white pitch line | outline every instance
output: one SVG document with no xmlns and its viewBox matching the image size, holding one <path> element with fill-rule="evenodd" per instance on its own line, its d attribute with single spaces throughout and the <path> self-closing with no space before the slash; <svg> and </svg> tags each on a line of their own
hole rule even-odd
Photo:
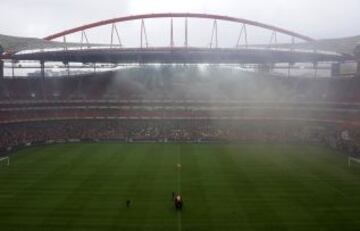
<svg viewBox="0 0 360 231">
<path fill-rule="evenodd" d="M 177 190 L 180 195 L 181 195 L 181 164 L 180 151 L 178 147 L 177 164 Z M 181 211 L 178 211 L 177 214 L 178 231 L 181 231 L 182 229 L 182 224 Z"/>
</svg>

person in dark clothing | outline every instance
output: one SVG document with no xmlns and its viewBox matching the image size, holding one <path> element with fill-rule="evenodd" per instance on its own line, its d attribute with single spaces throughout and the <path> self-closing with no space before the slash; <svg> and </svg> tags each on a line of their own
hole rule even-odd
<svg viewBox="0 0 360 231">
<path fill-rule="evenodd" d="M 183 201 L 181 196 L 180 195 L 176 195 L 174 202 L 175 202 L 175 206 L 176 210 L 182 210 L 183 205 Z"/>
<path fill-rule="evenodd" d="M 126 202 L 126 207 L 129 208 L 130 208 L 131 204 L 131 202 L 132 201 L 128 200 Z"/>
</svg>

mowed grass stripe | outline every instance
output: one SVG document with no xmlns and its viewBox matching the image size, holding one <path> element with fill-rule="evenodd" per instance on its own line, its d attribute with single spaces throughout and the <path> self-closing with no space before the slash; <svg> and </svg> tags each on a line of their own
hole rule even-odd
<svg viewBox="0 0 360 231">
<path fill-rule="evenodd" d="M 13 154 L 11 168 L 0 168 L 0 230 L 178 230 L 178 217 L 171 200 L 171 192 L 178 190 L 177 174 L 181 170 L 181 191 L 186 205 L 181 213 L 181 230 L 359 230 L 360 200 L 360 166 L 347 168 L 346 156 L 322 147 L 301 145 L 244 144 L 240 145 L 205 144 L 105 144 L 75 144 L 53 145 L 26 149 Z M 131 208 L 126 208 L 125 202 L 129 198 L 132 202 Z M 181 166 L 180 170 L 176 166 L 181 155 Z"/>
<path fill-rule="evenodd" d="M 15 156 L 15 160 L 12 165 L 4 175 L 5 178 L 1 178 L 2 180 L 7 179 L 12 183 L 4 183 L 15 187 L 10 187 L 13 191 L 7 193 L 12 197 L 6 200 L 7 203 L 2 203 L 8 205 L 8 209 L 2 210 L 1 216 L 4 221 L 18 222 L 19 216 L 23 217 L 22 222 L 27 225 L 34 224 L 40 224 L 42 220 L 63 196 L 61 192 L 68 189 L 62 189 L 61 186 L 57 186 L 57 191 L 52 190 L 52 187 L 47 188 L 50 183 L 57 179 L 61 178 L 61 174 L 64 170 L 65 160 L 61 158 L 58 151 L 49 146 L 42 150 L 38 148 L 34 149 L 35 153 L 33 154 L 28 154 L 26 149 L 25 151 L 25 155 L 32 155 L 36 156 L 36 161 L 26 161 L 20 154 L 20 161 L 17 163 L 17 156 Z M 76 155 L 74 156 L 84 160 L 86 157 L 81 155 L 83 147 L 77 146 L 75 151 Z M 18 176 L 17 169 L 26 168 L 26 171 L 22 172 Z M 8 175 L 17 176 L 16 177 L 7 178 Z M 37 153 L 41 153 L 38 155 L 42 158 L 38 158 Z M 30 166 L 24 163 L 29 162 Z M 33 170 L 36 174 L 32 174 Z M 38 175 L 40 171 L 42 174 Z M 69 161 L 72 160 L 65 158 Z"/>
<path fill-rule="evenodd" d="M 318 227 L 315 219 L 307 212 L 307 208 L 302 205 L 301 200 L 309 192 L 309 188 L 303 186 L 303 180 L 300 175 L 296 176 L 293 175 L 293 170 L 295 166 L 289 162 L 284 157 L 290 154 L 288 150 L 280 149 L 276 146 L 267 145 L 264 147 L 260 145 L 256 147 L 244 147 L 248 149 L 243 150 L 241 156 L 237 158 L 232 154 L 235 166 L 241 165 L 239 161 L 248 163 L 242 167 L 243 174 L 248 176 L 249 183 L 256 192 L 258 196 L 254 197 L 251 192 L 246 196 L 248 201 L 246 211 L 253 211 L 247 215 L 252 219 L 250 221 L 252 226 L 257 229 L 261 228 L 263 229 L 267 227 L 269 222 L 271 229 L 287 229 L 292 230 L 298 228 L 300 224 L 302 228 L 310 229 L 314 227 Z M 262 149 L 267 151 L 258 153 Z M 262 211 L 260 214 L 256 211 Z M 266 205 L 265 209 L 262 204 Z M 264 223 L 265 219 L 268 222 Z"/>
</svg>

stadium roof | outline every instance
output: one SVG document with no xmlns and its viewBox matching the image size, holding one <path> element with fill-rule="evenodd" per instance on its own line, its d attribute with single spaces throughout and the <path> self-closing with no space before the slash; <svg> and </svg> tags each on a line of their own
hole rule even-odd
<svg viewBox="0 0 360 231">
<path fill-rule="evenodd" d="M 360 35 L 358 36 L 348 37 L 344 38 L 332 39 L 326 39 L 314 41 L 313 42 L 301 43 L 296 44 L 293 46 L 297 49 L 315 49 L 327 51 L 332 51 L 334 52 L 346 54 L 353 55 L 356 47 L 360 44 Z M 281 47 L 286 47 L 289 45 L 278 45 Z"/>
<path fill-rule="evenodd" d="M 335 39 L 327 39 L 310 42 L 295 44 L 295 48 L 300 49 L 315 49 L 327 51 L 331 51 L 340 53 L 349 54 L 353 55 L 355 48 L 359 45 L 360 39 L 360 35 L 358 36 Z M 48 41 L 42 39 L 36 38 L 19 37 L 4 35 L 0 35 L 0 46 L 2 46 L 5 51 L 9 51 L 16 52 L 24 50 L 52 48 L 60 48 L 64 47 L 64 44 L 60 42 Z M 78 43 L 67 43 L 67 47 L 78 47 L 82 45 Z M 279 45 L 279 47 L 286 47 L 290 45 L 285 44 Z M 101 46 L 101 44 L 96 44 L 97 46 Z"/>
<path fill-rule="evenodd" d="M 64 44 L 60 42 L 47 41 L 42 39 L 35 38 L 19 37 L 4 35 L 0 35 L 0 42 L 1 48 L 2 46 L 5 51 L 12 51 L 16 52 L 24 50 L 38 49 L 47 48 L 60 48 L 64 47 Z M 74 43 L 67 43 L 67 46 L 77 47 L 81 45 Z"/>
</svg>

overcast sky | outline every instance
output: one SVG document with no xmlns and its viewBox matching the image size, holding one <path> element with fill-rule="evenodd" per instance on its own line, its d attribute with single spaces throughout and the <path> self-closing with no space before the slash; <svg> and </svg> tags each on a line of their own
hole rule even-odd
<svg viewBox="0 0 360 231">
<path fill-rule="evenodd" d="M 116 0 L 4 0 L 0 0 L 1 11 L 0 16 L 0 33 L 19 36 L 41 37 L 73 27 L 99 20 L 142 13 L 171 12 L 189 12 L 212 13 L 244 18 L 278 26 L 316 38 L 327 38 L 360 35 L 360 0 Z"/>
</svg>

